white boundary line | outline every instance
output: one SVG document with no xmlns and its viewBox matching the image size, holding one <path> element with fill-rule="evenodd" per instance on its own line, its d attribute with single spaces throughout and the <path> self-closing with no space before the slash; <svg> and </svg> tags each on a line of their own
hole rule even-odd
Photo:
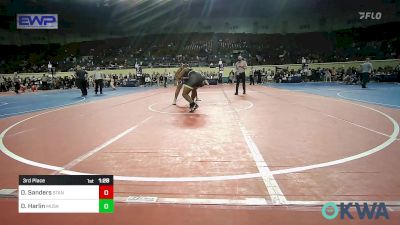
<svg viewBox="0 0 400 225">
<path fill-rule="evenodd" d="M 114 176 L 114 180 L 122 181 L 145 182 L 194 182 L 217 181 L 222 181 L 235 180 L 246 179 L 257 178 L 261 177 L 259 173 L 249 173 L 247 174 L 232 175 L 212 176 L 207 176 L 201 177 L 203 176 L 193 177 L 151 177 L 129 176 Z M 68 170 L 64 170 L 62 174 L 73 175 L 93 175 L 95 174 L 80 172 L 72 171 Z"/>
<path fill-rule="evenodd" d="M 51 170 L 58 170 L 62 169 L 61 167 L 40 163 L 30 160 L 29 160 L 17 155 L 9 150 L 4 144 L 4 137 L 8 131 L 20 124 L 26 121 L 39 116 L 45 114 L 63 109 L 64 108 L 59 108 L 54 110 L 45 112 L 29 117 L 14 124 L 4 130 L 3 131 L 0 135 L 0 147 L 2 152 L 13 159 L 28 165 Z"/>
<path fill-rule="evenodd" d="M 252 139 L 247 130 L 244 126 L 240 120 L 238 121 L 241 132 L 249 149 L 258 169 L 258 170 L 262 177 L 264 183 L 270 196 L 273 203 L 276 204 L 286 204 L 286 199 L 283 193 L 271 172 L 271 171 L 268 166 L 259 150 L 257 146 Z"/>
<path fill-rule="evenodd" d="M 171 198 L 158 198 L 157 203 L 166 203 L 199 204 L 206 204 L 249 205 L 264 205 L 269 204 L 267 200 L 261 198 L 251 199 L 250 202 L 247 200 L 217 199 L 205 199 Z M 27 164 L 44 168 L 55 170 L 62 167 L 56 167 L 49 165 L 44 164 L 25 159 L 11 152 L 9 152 L 17 158 L 15 158 L 7 154 L 8 149 L 4 150 L 5 147 L 3 141 L 4 136 L 6 132 L 17 125 L 22 123 L 29 119 L 51 112 L 58 111 L 64 108 L 60 108 L 55 110 L 42 113 L 18 122 L 5 130 L 0 134 L 0 146 L 2 151 L 10 157 L 14 158 L 14 159 Z M 398 130 L 398 124 L 389 116 L 378 110 L 368 107 L 354 103 L 343 101 L 343 102 L 352 104 L 366 108 L 377 112 L 385 116 L 391 121 L 393 125 L 394 131 L 388 140 L 384 144 L 388 142 Z M 320 201 L 286 201 L 286 205 L 299 205 L 303 206 L 324 204 L 326 202 Z M 229 177 L 235 179 L 244 179 L 260 177 L 260 174 L 254 173 L 255 174 L 234 175 Z M 366 154 L 363 156 L 354 158 L 349 161 L 364 157 L 368 155 L 372 154 L 378 151 L 376 146 L 376 148 L 372 149 Z M 285 170 L 278 170 L 268 172 L 271 174 L 284 174 L 288 172 L 286 168 Z M 400 201 L 386 201 L 388 205 L 400 205 Z M 88 173 L 83 173 L 71 171 L 63 171 L 67 174 L 86 174 Z M 197 177 L 201 179 L 195 181 L 210 181 L 209 177 Z M 177 182 L 173 178 L 162 178 L 166 181 L 170 181 Z M 330 165 L 317 164 L 320 166 L 315 168 L 325 167 Z M 302 167 L 301 171 L 307 170 L 312 168 L 308 167 L 306 168 Z M 363 155 L 363 153 L 356 155 L 357 156 Z M 146 179 L 142 181 L 150 181 Z M 376 151 L 370 151 L 375 149 Z M 140 179 L 145 177 L 139 177 Z M 125 178 L 120 180 L 126 180 Z M 220 180 L 219 178 L 214 180 Z M 192 179 L 187 181 L 193 181 Z M 228 177 L 226 176 L 220 176 L 223 177 Z"/>
<path fill-rule="evenodd" d="M 0 102 L 0 106 L 3 106 L 9 104 L 8 102 Z"/>
<path fill-rule="evenodd" d="M 235 116 L 239 126 L 240 130 L 247 145 L 256 164 L 258 170 L 263 180 L 265 186 L 273 203 L 278 205 L 281 204 L 286 204 L 286 199 L 283 193 L 271 172 L 268 166 L 259 150 L 257 146 L 251 137 L 244 125 L 241 121 L 240 116 L 236 110 L 234 116 Z M 226 98 L 232 108 L 231 102 L 223 88 L 221 88 L 225 98 Z"/>
<path fill-rule="evenodd" d="M 144 196 L 131 196 L 127 197 L 114 197 L 115 202 L 128 203 L 144 203 L 149 204 L 153 203 L 158 204 L 184 204 L 217 205 L 225 205 L 230 206 L 234 205 L 253 206 L 279 206 L 282 204 L 275 204 L 271 201 L 267 200 L 264 198 L 255 198 L 233 199 L 215 199 L 193 198 L 167 198 Z M 386 206 L 392 206 L 396 207 L 395 211 L 400 211 L 400 201 L 382 201 L 378 200 L 374 201 L 369 200 L 365 201 L 364 200 L 342 201 L 334 201 L 328 200 L 326 201 L 287 201 L 283 206 L 288 207 L 292 206 L 313 207 L 319 207 L 323 206 L 326 202 L 333 202 L 337 204 L 344 203 L 344 204 L 349 203 L 360 202 L 365 203 L 372 204 L 376 202 L 384 202 Z"/>
<path fill-rule="evenodd" d="M 177 112 L 170 112 L 160 111 L 156 109 L 154 109 L 154 106 L 159 104 L 161 103 L 156 103 L 149 105 L 148 108 L 150 111 L 162 114 L 173 115 L 183 114 L 184 115 L 186 114 L 193 115 L 193 113 L 187 112 L 181 112 L 183 113 Z M 253 107 L 254 105 L 253 103 L 249 101 L 244 101 L 249 103 L 250 104 L 246 107 L 232 110 L 225 111 L 223 112 L 229 113 L 236 112 L 244 110 L 247 110 Z M 198 115 L 209 115 L 218 114 L 220 113 L 195 113 Z"/>
<path fill-rule="evenodd" d="M 182 204 L 205 205 L 214 205 L 237 206 L 280 206 L 273 203 L 273 202 L 264 198 L 250 198 L 228 199 L 218 199 L 196 198 L 175 198 L 165 197 L 147 196 L 137 195 L 135 196 L 130 196 L 126 197 L 118 196 L 114 196 L 114 201 L 119 203 L 132 204 Z M 326 202 L 333 202 L 337 204 L 343 203 L 358 202 L 372 204 L 375 202 L 384 202 L 387 207 L 391 207 L 391 211 L 400 211 L 400 201 L 382 201 L 378 200 L 374 201 L 368 200 L 367 201 L 361 200 L 346 201 L 332 200 L 327 200 L 325 201 L 287 201 L 284 207 L 304 207 L 300 210 L 305 210 L 304 206 L 305 207 L 319 207 L 323 206 Z M 0 198 L 18 198 L 18 189 L 0 189 Z"/>
<path fill-rule="evenodd" d="M 361 125 L 332 115 L 318 111 L 314 110 L 315 111 L 320 113 L 328 117 L 333 118 L 352 125 L 369 131 L 386 137 L 391 137 L 391 135 L 386 134 L 372 129 Z M 363 107 L 363 105 L 355 104 L 351 101 L 345 101 L 342 99 L 333 98 L 328 96 L 319 95 L 317 94 L 301 91 L 299 92 L 309 95 L 311 95 L 306 97 L 313 98 L 328 98 L 334 101 L 342 102 L 343 103 L 352 104 Z M 278 89 L 287 92 L 297 92 L 297 91 L 281 89 Z M 289 96 L 293 95 L 293 93 L 289 93 L 287 94 L 282 94 L 285 95 L 289 95 Z M 295 103 L 290 103 L 292 104 L 299 105 L 304 107 L 305 106 Z M 395 140 L 399 142 L 400 138 L 398 138 Z"/>
<path fill-rule="evenodd" d="M 86 97 L 79 97 L 82 98 L 82 99 L 78 101 L 66 104 L 59 105 L 48 107 L 31 110 L 19 112 L 9 113 L 4 114 L 0 114 L 0 117 L 4 116 L 17 115 L 23 114 L 25 113 L 36 112 L 49 109 L 62 108 L 66 108 L 64 107 L 74 105 L 83 101 L 86 100 Z M 106 100 L 111 97 L 117 97 L 140 93 L 149 90 L 142 90 L 144 91 L 140 91 L 131 93 L 117 92 L 108 94 L 108 93 L 103 95 L 105 97 L 101 98 L 100 96 L 102 95 L 94 95 L 93 97 L 96 98 L 99 96 L 100 99 L 87 102 L 87 104 L 94 103 L 95 103 L 101 100 Z M 65 93 L 69 94 L 70 93 L 75 93 L 73 92 L 66 92 L 60 91 L 56 93 L 66 94 Z M 5 109 L 9 109 L 12 107 L 9 107 Z M 39 93 L 34 93 L 37 94 Z M 39 95 L 42 96 L 44 95 Z"/>
<path fill-rule="evenodd" d="M 199 205 L 197 204 L 204 205 L 235 205 L 252 206 L 250 205 L 258 206 L 273 205 L 272 201 L 268 201 L 264 198 L 256 198 L 234 199 L 216 199 L 194 198 L 166 198 L 147 196 L 130 196 L 128 197 L 114 197 L 114 201 L 124 203 L 133 204 L 141 203 L 172 204 L 194 204 Z"/>
<path fill-rule="evenodd" d="M 400 106 L 398 105 L 394 105 L 382 103 L 369 101 L 359 99 L 355 98 L 346 97 L 341 94 L 344 93 L 352 93 L 352 91 L 339 91 L 338 93 L 337 91 L 337 96 L 339 96 L 341 98 L 348 100 L 352 100 L 354 101 L 366 103 L 379 105 L 383 106 L 396 107 L 397 109 L 400 108 Z"/>
<path fill-rule="evenodd" d="M 20 112 L 8 113 L 4 114 L 0 114 L 0 117 L 4 116 L 17 115 L 27 113 L 40 111 L 49 109 L 62 108 L 66 106 L 68 106 L 76 104 L 85 100 L 86 98 L 84 97 L 80 97 L 82 98 L 81 100 L 66 104 L 62 104 L 62 105 L 48 107 L 42 108 L 31 110 L 24 111 Z"/>
<path fill-rule="evenodd" d="M 155 182 L 153 181 L 162 182 L 178 182 L 213 181 L 229 180 L 246 179 L 261 177 L 259 173 L 247 173 L 249 174 L 229 175 L 224 176 L 202 177 L 148 177 L 118 176 L 114 176 L 114 180 L 129 181 L 148 181 Z M 22 157 L 17 155 L 9 150 L 4 144 L 4 138 L 8 131 L 20 124 L 26 121 L 40 116 L 48 113 L 58 111 L 66 108 L 59 108 L 54 110 L 48 111 L 29 117 L 14 124 L 4 130 L 0 135 L 0 150 L 9 157 L 15 160 L 25 164 L 37 167 L 51 170 L 58 171 L 63 174 L 76 175 L 91 175 L 93 174 L 66 170 L 62 167 L 45 164 L 26 159 Z"/>
<path fill-rule="evenodd" d="M 352 156 L 341 159 L 318 164 L 316 164 L 305 166 L 271 171 L 268 173 L 272 175 L 281 174 L 286 174 L 331 166 L 336 165 L 365 157 L 382 150 L 395 141 L 399 133 L 399 125 L 395 120 L 386 114 L 378 110 L 348 101 L 333 99 L 334 100 L 366 108 L 383 115 L 391 121 L 393 125 L 393 132 L 388 140 L 372 149 L 366 151 Z M 230 175 L 222 176 L 188 177 L 144 177 L 122 176 L 114 176 L 115 180 L 134 181 L 168 182 L 186 182 L 209 181 L 235 180 L 240 179 L 247 179 L 261 177 L 260 173 L 250 173 L 248 174 Z M 0 149 L 3 153 L 17 161 L 30 165 L 51 170 L 62 170 L 62 167 L 45 164 L 29 160 L 17 155 L 10 151 L 4 144 L 4 138 L 7 132 L 14 127 L 28 120 L 39 116 L 48 113 L 60 110 L 66 108 L 59 108 L 54 110 L 41 113 L 18 122 L 5 129 L 0 135 Z M 79 174 L 83 175 L 86 174 L 90 175 L 90 173 L 86 173 L 66 170 L 65 169 L 64 174 Z"/>
<path fill-rule="evenodd" d="M 396 120 L 391 117 L 385 113 L 373 108 L 363 105 L 355 103 L 350 101 L 346 101 L 341 99 L 336 99 L 329 97 L 321 96 L 317 97 L 323 97 L 328 98 L 332 100 L 341 102 L 354 105 L 365 108 L 378 113 L 389 119 L 393 126 L 393 132 L 386 141 L 379 145 L 373 148 L 358 154 L 347 157 L 340 159 L 318 164 L 314 164 L 306 166 L 297 167 L 285 169 L 271 171 L 272 175 L 283 174 L 294 173 L 314 169 L 327 167 L 336 165 L 348 162 L 362 158 L 368 156 L 385 149 L 388 146 L 397 140 L 397 136 L 398 136 L 400 132 L 399 125 Z M 292 91 L 284 89 L 278 89 L 286 92 L 293 93 Z M 379 134 L 380 132 L 371 129 L 367 129 Z M 304 94 L 309 95 L 309 94 L 303 92 Z M 359 127 L 366 128 L 360 125 Z"/>
<path fill-rule="evenodd" d="M 290 205 L 298 205 L 315 206 L 319 206 L 323 205 L 328 202 L 333 202 L 337 204 L 344 203 L 361 202 L 365 203 L 372 204 L 375 202 L 384 202 L 385 204 L 386 205 L 391 206 L 389 205 L 396 206 L 400 206 L 400 201 L 385 201 L 377 200 L 373 201 L 369 200 L 362 200 L 344 201 L 337 200 L 331 201 L 332 200 L 328 200 L 326 201 L 288 201 L 287 204 Z"/>
<path fill-rule="evenodd" d="M 325 114 L 325 113 L 323 114 L 327 116 L 341 121 L 352 125 L 369 131 L 383 136 L 391 138 L 390 137 L 390 135 L 380 132 L 364 126 L 352 122 L 335 116 L 329 114 Z M 395 139 L 398 141 L 400 140 L 400 138 Z"/>
<path fill-rule="evenodd" d="M 67 173 L 66 171 L 83 161 L 96 153 L 100 151 L 109 145 L 123 137 L 137 128 L 145 123 L 153 117 L 149 116 L 134 126 L 126 130 L 102 144 L 94 149 L 79 157 L 73 160 L 61 168 L 63 168 L 62 170 L 53 172 L 53 174 L 62 173 L 66 172 Z"/>
</svg>

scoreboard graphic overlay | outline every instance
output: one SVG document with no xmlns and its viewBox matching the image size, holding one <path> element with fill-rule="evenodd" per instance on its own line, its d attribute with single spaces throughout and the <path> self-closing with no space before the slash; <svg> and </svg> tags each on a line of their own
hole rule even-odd
<svg viewBox="0 0 400 225">
<path fill-rule="evenodd" d="M 19 175 L 19 188 L 18 192 L 19 196 L 19 213 L 114 213 L 113 175 Z"/>
</svg>

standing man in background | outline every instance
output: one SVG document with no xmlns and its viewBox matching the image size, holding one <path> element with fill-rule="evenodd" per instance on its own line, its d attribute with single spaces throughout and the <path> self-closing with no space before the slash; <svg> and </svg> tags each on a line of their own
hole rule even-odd
<svg viewBox="0 0 400 225">
<path fill-rule="evenodd" d="M 228 79 L 228 83 L 232 84 L 234 79 L 234 74 L 235 74 L 233 70 L 231 70 L 231 72 L 229 74 Z"/>
<path fill-rule="evenodd" d="M 141 67 L 136 61 L 135 66 L 136 72 L 136 76 L 139 82 L 140 87 L 141 86 L 145 84 L 145 77 L 143 76 L 143 72 Z"/>
<path fill-rule="evenodd" d="M 0 75 L 0 92 L 7 92 L 6 84 L 6 80 L 4 79 L 3 75 Z"/>
<path fill-rule="evenodd" d="M 44 90 L 48 90 L 48 78 L 44 73 L 41 79 L 42 85 L 42 89 Z"/>
<path fill-rule="evenodd" d="M 169 73 L 166 72 L 164 75 L 163 80 L 164 84 L 164 88 L 168 87 L 167 86 L 167 84 Z"/>
<path fill-rule="evenodd" d="M 330 69 L 325 69 L 324 75 L 325 79 L 325 82 L 328 82 L 329 79 L 329 82 L 332 82 L 332 78 L 331 73 L 329 70 Z"/>
<path fill-rule="evenodd" d="M 255 71 L 252 66 L 249 77 L 250 82 L 249 85 L 254 85 L 254 81 Z"/>
<path fill-rule="evenodd" d="M 116 90 L 116 87 L 118 83 L 117 80 L 118 82 L 118 78 L 116 74 L 112 74 L 112 78 L 111 76 L 112 81 L 111 86 L 113 89 L 114 90 Z"/>
<path fill-rule="evenodd" d="M 77 65 L 75 73 L 76 81 L 76 86 L 81 90 L 82 94 L 82 96 L 87 96 L 87 75 L 88 73 L 84 70 L 78 65 Z"/>
<path fill-rule="evenodd" d="M 14 86 L 15 90 L 14 90 L 16 94 L 19 94 L 20 84 L 20 80 L 18 76 L 17 72 L 14 72 L 13 83 L 14 81 Z"/>
<path fill-rule="evenodd" d="M 262 82 L 262 75 L 263 77 L 261 70 L 260 69 L 256 71 L 257 84 L 261 84 Z M 264 68 L 263 71 L 263 72 L 265 76 Z"/>
<path fill-rule="evenodd" d="M 372 72 L 373 68 L 372 64 L 370 63 L 370 59 L 368 58 L 367 57 L 365 62 L 361 64 L 361 82 L 362 88 L 366 88 L 366 85 L 369 81 L 369 77 Z"/>
<path fill-rule="evenodd" d="M 98 67 L 97 66 L 94 74 L 95 88 L 95 94 L 97 95 L 99 88 L 100 86 L 100 94 L 104 94 L 102 93 L 103 87 L 103 76 L 100 72 L 99 70 L 100 68 Z"/>
<path fill-rule="evenodd" d="M 220 59 L 218 65 L 219 70 L 218 71 L 218 83 L 221 83 L 222 85 L 222 82 L 223 78 L 222 80 L 224 70 L 224 66 L 222 62 L 222 59 Z"/>
<path fill-rule="evenodd" d="M 242 58 L 244 57 L 240 56 L 238 58 L 238 63 L 237 61 L 235 65 L 236 69 L 236 90 L 235 95 L 239 95 L 238 94 L 239 83 L 242 82 L 243 90 L 243 94 L 246 94 L 245 83 L 245 70 L 247 67 L 247 62 Z"/>
</svg>

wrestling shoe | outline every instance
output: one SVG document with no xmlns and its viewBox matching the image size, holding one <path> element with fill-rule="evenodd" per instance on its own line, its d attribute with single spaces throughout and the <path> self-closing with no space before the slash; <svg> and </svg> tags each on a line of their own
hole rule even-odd
<svg viewBox="0 0 400 225">
<path fill-rule="evenodd" d="M 194 112 L 199 106 L 194 102 L 190 104 L 190 112 Z"/>
</svg>

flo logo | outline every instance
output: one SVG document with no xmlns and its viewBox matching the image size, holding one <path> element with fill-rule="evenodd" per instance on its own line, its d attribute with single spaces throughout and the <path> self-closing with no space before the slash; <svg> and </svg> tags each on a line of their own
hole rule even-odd
<svg viewBox="0 0 400 225">
<path fill-rule="evenodd" d="M 382 13 L 380 12 L 359 12 L 360 18 L 360 20 L 366 20 L 370 19 L 375 20 L 380 20 L 382 16 Z"/>
<path fill-rule="evenodd" d="M 357 203 L 341 203 L 338 205 L 332 202 L 327 202 L 329 203 L 324 204 L 321 211 L 325 219 L 331 220 L 336 218 L 340 213 L 340 219 L 354 219 L 357 215 L 360 220 L 367 219 L 381 219 L 379 218 L 389 219 L 389 215 L 384 203 L 376 203 L 376 202 L 371 205 L 367 203 L 360 204 L 356 202 Z"/>
</svg>

